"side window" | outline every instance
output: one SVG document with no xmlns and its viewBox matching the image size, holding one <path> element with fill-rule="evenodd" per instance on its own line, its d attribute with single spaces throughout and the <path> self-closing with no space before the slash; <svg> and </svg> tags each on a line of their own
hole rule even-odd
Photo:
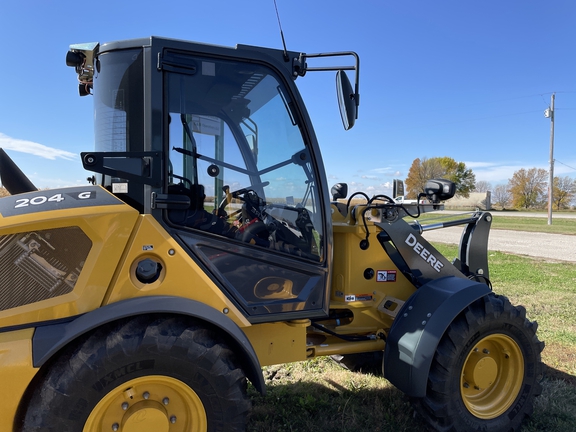
<svg viewBox="0 0 576 432">
<path fill-rule="evenodd" d="M 318 261 L 322 259 L 322 220 L 315 175 L 307 148 L 290 106 L 290 98 L 280 82 L 271 71 L 262 66 L 215 60 L 198 60 L 198 71 L 191 75 L 168 73 L 169 146 L 170 151 L 168 192 L 190 196 L 190 208 L 169 211 L 169 219 L 174 224 L 223 236 L 242 242 Z"/>
</svg>

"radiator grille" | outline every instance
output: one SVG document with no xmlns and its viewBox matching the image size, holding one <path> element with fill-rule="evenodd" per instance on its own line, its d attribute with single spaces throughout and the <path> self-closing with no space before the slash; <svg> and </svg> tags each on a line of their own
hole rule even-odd
<svg viewBox="0 0 576 432">
<path fill-rule="evenodd" d="M 5 310 L 66 294 L 72 291 L 78 278 L 91 247 L 91 242 L 78 226 L 0 236 L 0 310 Z"/>
</svg>

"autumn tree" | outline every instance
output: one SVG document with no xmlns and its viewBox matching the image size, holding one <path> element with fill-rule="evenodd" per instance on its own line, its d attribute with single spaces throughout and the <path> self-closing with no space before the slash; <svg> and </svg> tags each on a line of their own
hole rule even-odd
<svg viewBox="0 0 576 432">
<path fill-rule="evenodd" d="M 528 170 L 522 168 L 514 173 L 508 184 L 508 189 L 512 197 L 512 206 L 515 208 L 523 208 L 525 209 L 542 207 L 545 201 L 546 196 L 548 171 L 542 169 L 532 168 Z"/>
<path fill-rule="evenodd" d="M 416 158 L 410 167 L 408 175 L 405 181 L 405 195 L 410 198 L 416 198 L 418 194 L 424 192 L 424 186 L 429 179 L 439 177 L 443 174 L 443 170 L 439 162 L 440 161 L 424 158 L 421 160 Z"/>
<path fill-rule="evenodd" d="M 565 177 L 554 177 L 553 182 L 553 204 L 557 210 L 569 208 L 571 202 L 576 196 L 576 180 L 567 176 Z"/>
<path fill-rule="evenodd" d="M 0 186 L 0 197 L 2 197 L 10 195 L 6 188 L 2 186 Z"/>
<path fill-rule="evenodd" d="M 501 184 L 496 186 L 493 190 L 491 195 L 492 203 L 500 208 L 504 209 L 510 206 L 511 200 L 511 194 L 508 189 L 508 185 Z"/>
<path fill-rule="evenodd" d="M 468 197 L 470 192 L 475 188 L 475 176 L 470 168 L 468 170 L 463 162 L 457 162 L 453 159 L 449 157 L 436 157 L 428 159 L 426 158 L 420 159 L 418 158 L 414 160 L 409 170 L 405 183 L 408 198 L 416 198 L 418 194 L 423 193 L 426 182 L 431 179 L 436 178 L 442 178 L 453 181 L 456 185 L 456 194 L 461 196 Z"/>
</svg>

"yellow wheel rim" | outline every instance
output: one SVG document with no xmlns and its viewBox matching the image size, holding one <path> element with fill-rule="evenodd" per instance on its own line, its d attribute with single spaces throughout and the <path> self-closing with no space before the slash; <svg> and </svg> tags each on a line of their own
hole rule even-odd
<svg viewBox="0 0 576 432">
<path fill-rule="evenodd" d="M 462 399 L 467 409 L 475 416 L 481 419 L 493 419 L 503 414 L 515 401 L 520 391 L 524 375 L 524 358 L 521 350 L 517 343 L 510 337 L 502 334 L 494 334 L 481 339 L 472 349 L 465 360 L 462 372 L 460 385 Z"/>
<path fill-rule="evenodd" d="M 179 380 L 165 376 L 154 375 L 139 378 L 129 381 L 117 387 L 107 394 L 96 406 L 92 411 L 84 427 L 82 432 L 108 432 L 112 431 L 123 432 L 207 432 L 207 419 L 205 409 L 198 395 L 188 386 Z"/>
</svg>

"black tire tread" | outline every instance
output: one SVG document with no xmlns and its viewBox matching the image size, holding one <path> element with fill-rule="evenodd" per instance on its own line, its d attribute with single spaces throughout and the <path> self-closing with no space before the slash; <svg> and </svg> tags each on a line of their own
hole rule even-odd
<svg viewBox="0 0 576 432">
<path fill-rule="evenodd" d="M 77 401 L 79 391 L 85 390 L 89 394 L 85 399 L 93 400 L 96 395 L 86 383 L 95 382 L 108 371 L 147 355 L 157 356 L 164 359 L 161 368 L 153 374 L 164 374 L 187 382 L 190 365 L 194 365 L 200 373 L 207 377 L 213 388 L 218 389 L 218 396 L 202 399 L 205 406 L 208 398 L 212 410 L 218 414 L 209 419 L 209 431 L 244 431 L 251 405 L 246 393 L 246 378 L 233 353 L 215 331 L 187 318 L 174 316 L 154 315 L 134 317 L 99 328 L 83 337 L 75 344 L 63 350 L 56 359 L 46 364 L 40 372 L 19 430 L 25 432 L 47 432 L 69 430 L 80 430 L 93 406 L 83 410 L 78 419 L 69 420 L 74 416 L 74 405 Z"/>
<path fill-rule="evenodd" d="M 428 379 L 427 395 L 423 398 L 414 400 L 415 408 L 435 430 L 442 432 L 478 431 L 489 432 L 510 432 L 518 430 L 524 418 L 532 414 L 534 398 L 542 392 L 540 381 L 544 368 L 540 354 L 544 347 L 544 343 L 539 341 L 536 335 L 537 323 L 527 321 L 525 308 L 521 306 L 513 306 L 506 297 L 490 294 L 481 298 L 467 307 L 449 326 L 438 347 L 434 357 Z M 454 374 L 460 374 L 455 369 L 455 360 L 471 337 L 477 332 L 482 331 L 486 334 L 497 331 L 500 324 L 504 322 L 511 323 L 522 332 L 531 351 L 530 356 L 534 361 L 530 394 L 519 413 L 510 422 L 498 421 L 487 423 L 477 422 L 475 426 L 462 422 L 454 407 L 454 400 L 458 398 L 450 384 Z"/>
</svg>

